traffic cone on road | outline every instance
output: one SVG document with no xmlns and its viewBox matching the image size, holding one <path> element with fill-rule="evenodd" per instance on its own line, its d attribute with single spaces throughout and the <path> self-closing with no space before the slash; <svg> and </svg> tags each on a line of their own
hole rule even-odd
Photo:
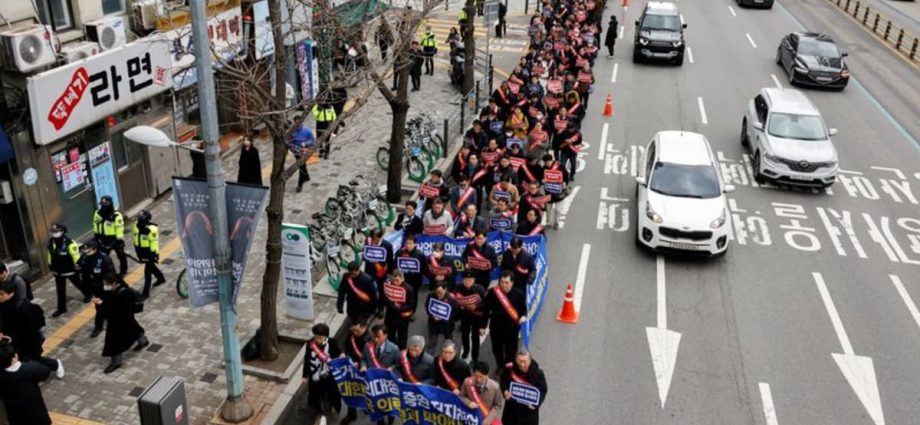
<svg viewBox="0 0 920 425">
<path fill-rule="evenodd" d="M 557 320 L 563 322 L 573 324 L 577 323 L 580 314 L 575 310 L 574 301 L 574 292 L 571 284 L 568 284 L 564 299 L 564 303 L 556 317 Z"/>
<path fill-rule="evenodd" d="M 605 104 L 604 109 L 603 115 L 606 116 L 611 116 L 615 113 L 614 112 L 612 101 L 612 95 L 608 94 Z"/>
</svg>

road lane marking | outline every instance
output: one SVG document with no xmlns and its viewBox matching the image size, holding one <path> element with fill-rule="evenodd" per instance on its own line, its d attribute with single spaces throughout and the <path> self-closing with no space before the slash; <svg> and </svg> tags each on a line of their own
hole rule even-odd
<svg viewBox="0 0 920 425">
<path fill-rule="evenodd" d="M 856 355 L 840 319 L 839 315 L 821 273 L 814 272 L 812 274 L 843 350 L 843 354 L 831 353 L 832 357 L 871 418 L 876 425 L 885 425 L 883 410 L 879 392 L 877 379 L 872 358 L 865 356 Z"/>
<path fill-rule="evenodd" d="M 606 152 L 607 138 L 608 140 L 609 123 L 604 123 L 602 130 L 601 139 L 599 146 L 598 156 L 598 160 L 604 160 Z"/>
<path fill-rule="evenodd" d="M 749 33 L 746 33 L 745 35 L 752 47 L 756 49 L 758 47 Z"/>
<path fill-rule="evenodd" d="M 778 89 L 779 88 L 783 88 L 783 86 L 778 79 L 775 74 L 771 74 L 771 78 Z"/>
<path fill-rule="evenodd" d="M 658 255 L 656 259 L 657 291 L 657 327 L 646 327 L 646 332 L 657 385 L 659 392 L 660 408 L 664 408 L 676 363 L 681 334 L 666 328 L 667 322 L 666 311 L 667 307 L 666 301 L 665 265 L 663 256 Z"/>
<path fill-rule="evenodd" d="M 658 255 L 656 259 L 656 263 L 657 303 L 657 327 L 661 329 L 667 329 L 667 323 L 666 282 L 664 256 Z"/>
<path fill-rule="evenodd" d="M 616 83 L 618 72 L 618 63 L 615 63 L 613 69 L 611 79 L 611 83 Z"/>
<path fill-rule="evenodd" d="M 894 275 L 889 275 L 892 282 L 895 285 L 896 289 L 907 307 L 918 328 L 920 328 L 920 312 L 907 291 L 903 284 L 898 276 Z"/>
<path fill-rule="evenodd" d="M 698 107 L 700 112 L 701 120 L 702 124 L 708 124 L 708 120 L 703 100 L 702 96 L 697 98 L 698 102 Z"/>
<path fill-rule="evenodd" d="M 618 30 L 618 38 L 623 40 L 624 36 L 625 25 L 621 25 Z"/>
<path fill-rule="evenodd" d="M 728 6 L 728 8 L 730 12 L 733 17 L 737 17 L 736 13 L 732 6 Z"/>
<path fill-rule="evenodd" d="M 764 414 L 767 425 L 778 425 L 776 414 L 770 387 L 767 383 L 761 382 L 758 384 L 760 392 Z"/>
<path fill-rule="evenodd" d="M 575 283 L 574 294 L 574 304 L 576 312 L 580 312 L 580 308 L 582 300 L 584 284 L 587 271 L 588 261 L 590 256 L 591 246 L 590 244 L 584 244 L 582 250 Z"/>
<path fill-rule="evenodd" d="M 694 58 L 692 53 L 692 49 L 688 46 L 689 47 L 686 47 L 687 56 L 690 63 L 694 63 Z"/>
</svg>

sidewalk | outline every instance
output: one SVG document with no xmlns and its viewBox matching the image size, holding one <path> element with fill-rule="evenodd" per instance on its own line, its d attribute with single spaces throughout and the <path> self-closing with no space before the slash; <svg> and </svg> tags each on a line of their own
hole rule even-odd
<svg viewBox="0 0 920 425">
<path fill-rule="evenodd" d="M 177 238 L 172 195 L 169 194 L 153 206 L 151 211 L 161 230 L 161 267 L 169 282 L 153 290 L 144 312 L 138 317 L 152 343 L 145 351 L 127 353 L 123 367 L 109 376 L 102 373 L 108 359 L 101 357 L 103 337 L 89 338 L 94 310 L 79 302 L 77 291 L 69 287 L 69 313 L 58 318 L 48 318 L 46 350 L 48 355 L 62 359 L 68 374 L 63 381 L 51 380 L 42 385 L 46 403 L 55 416 L 55 423 L 73 423 L 138 424 L 136 397 L 160 375 L 180 376 L 185 382 L 191 424 L 205 424 L 212 420 L 225 396 L 225 382 L 217 305 L 192 310 L 175 292 L 175 280 L 184 265 L 180 262 L 181 246 Z M 285 222 L 306 223 L 311 214 L 322 210 L 324 202 L 337 188 L 357 174 L 372 176 L 378 171 L 374 154 L 389 138 L 391 118 L 388 105 L 376 91 L 359 114 L 348 121 L 347 126 L 334 141 L 330 159 L 310 166 L 312 180 L 302 193 L 295 193 L 296 175 L 287 185 Z M 239 317 L 236 333 L 243 344 L 259 327 L 259 307 L 267 220 L 263 217 L 250 256 L 237 306 Z M 435 76 L 422 77 L 422 91 L 410 93 L 410 118 L 422 112 L 444 115 L 457 109 L 448 99 L 454 99 L 458 92 L 450 85 L 445 70 L 438 70 Z M 284 383 L 245 376 L 247 398 L 258 415 L 249 423 L 260 423 L 284 387 Z M 281 333 L 305 338 L 309 337 L 311 323 L 287 318 L 284 312 L 282 292 L 279 287 L 279 329 Z M 36 301 L 48 312 L 54 311 L 54 285 L 49 278 L 35 288 Z M 335 312 L 334 299 L 317 295 L 314 308 L 317 314 L 326 317 Z M 270 147 L 265 140 L 257 143 L 261 155 L 264 176 L 270 171 Z M 237 155 L 231 155 L 224 163 L 227 180 L 235 181 L 237 170 Z M 142 268 L 133 267 L 126 278 L 130 285 L 142 284 Z M 377 176 L 381 182 L 386 176 L 381 172 Z M 125 239 L 130 246 L 131 235 L 126 234 Z"/>
</svg>

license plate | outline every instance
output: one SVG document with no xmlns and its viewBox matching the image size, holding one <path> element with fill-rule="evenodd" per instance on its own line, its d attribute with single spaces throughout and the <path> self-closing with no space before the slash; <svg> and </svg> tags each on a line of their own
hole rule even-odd
<svg viewBox="0 0 920 425">
<path fill-rule="evenodd" d="M 699 250 L 700 248 L 699 246 L 691 244 L 679 243 L 669 242 L 671 243 L 669 243 L 671 247 L 676 249 L 692 251 Z"/>
<path fill-rule="evenodd" d="M 814 180 L 812 176 L 796 174 L 793 174 L 789 176 L 792 180 L 803 181 L 809 181 Z"/>
<path fill-rule="evenodd" d="M 828 82 L 832 81 L 832 78 L 828 77 L 816 77 L 816 80 L 822 82 Z"/>
</svg>

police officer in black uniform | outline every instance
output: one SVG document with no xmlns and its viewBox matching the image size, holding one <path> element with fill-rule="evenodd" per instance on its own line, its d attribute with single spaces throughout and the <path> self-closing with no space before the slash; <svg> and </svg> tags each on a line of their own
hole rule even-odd
<svg viewBox="0 0 920 425">
<path fill-rule="evenodd" d="M 83 282 L 94 297 L 101 298 L 105 295 L 102 280 L 103 276 L 116 274 L 114 264 L 110 257 L 104 252 L 100 250 L 96 241 L 88 241 L 82 248 L 83 254 L 79 261 L 79 265 Z M 101 334 L 104 329 L 105 316 L 101 314 L 97 304 L 93 330 L 90 336 L 94 338 Z"/>
<path fill-rule="evenodd" d="M 88 303 L 92 299 L 92 294 L 84 285 L 76 269 L 80 258 L 79 244 L 68 236 L 66 226 L 57 223 L 51 226 L 51 237 L 47 245 L 46 260 L 54 277 L 57 297 L 57 308 L 51 317 L 58 317 L 67 312 L 66 283 L 68 278 L 84 296 L 84 303 Z"/>
</svg>

